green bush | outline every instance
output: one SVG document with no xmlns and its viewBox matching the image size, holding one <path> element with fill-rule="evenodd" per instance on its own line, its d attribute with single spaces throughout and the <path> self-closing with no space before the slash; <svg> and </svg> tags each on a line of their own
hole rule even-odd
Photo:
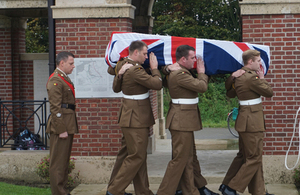
<svg viewBox="0 0 300 195">
<path fill-rule="evenodd" d="M 40 177 L 44 179 L 49 183 L 50 183 L 49 167 L 50 163 L 50 158 L 48 154 L 46 157 L 42 158 L 40 163 L 38 163 L 36 168 L 36 172 L 38 175 Z M 79 178 L 79 175 L 80 171 L 79 171 L 72 176 L 71 173 L 75 168 L 75 158 L 70 158 L 68 170 L 68 180 L 67 187 L 70 187 L 74 185 L 75 184 L 75 180 Z"/>
<path fill-rule="evenodd" d="M 204 127 L 220 127 L 227 128 L 227 121 L 226 123 L 227 116 L 233 107 L 238 107 L 238 102 L 237 98 L 229 99 L 226 95 L 225 82 L 227 75 L 217 76 L 212 78 L 209 83 L 207 91 L 203 94 L 199 94 L 199 101 L 198 105 L 200 110 L 202 122 Z M 171 99 L 167 88 L 164 88 L 164 114 L 166 118 L 169 107 L 169 103 Z"/>
<path fill-rule="evenodd" d="M 300 166 L 293 171 L 294 172 L 293 177 L 295 185 L 299 190 L 300 186 Z"/>
</svg>

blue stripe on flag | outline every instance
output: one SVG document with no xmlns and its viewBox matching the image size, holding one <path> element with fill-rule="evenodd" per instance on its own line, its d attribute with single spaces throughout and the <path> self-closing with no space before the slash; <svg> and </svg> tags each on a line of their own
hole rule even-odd
<svg viewBox="0 0 300 195">
<path fill-rule="evenodd" d="M 225 51 L 219 47 L 213 44 L 204 41 L 204 49 L 203 53 L 205 65 L 205 74 L 210 75 L 231 73 L 241 68 L 242 68 L 242 64 L 241 64 L 233 57 Z"/>
<path fill-rule="evenodd" d="M 149 56 L 149 55 L 152 51 L 156 56 L 158 61 L 158 65 L 161 66 L 167 65 L 165 64 L 164 55 L 164 43 L 162 43 L 154 47 L 148 49 L 148 58 Z M 146 60 L 143 66 L 144 68 L 149 67 L 149 59 L 146 59 Z"/>
<path fill-rule="evenodd" d="M 269 67 L 269 59 L 268 55 L 265 51 L 254 46 L 253 47 L 254 49 L 260 52 L 260 55 L 264 62 L 265 62 L 266 68 L 266 72 L 265 75 L 268 71 Z"/>
</svg>

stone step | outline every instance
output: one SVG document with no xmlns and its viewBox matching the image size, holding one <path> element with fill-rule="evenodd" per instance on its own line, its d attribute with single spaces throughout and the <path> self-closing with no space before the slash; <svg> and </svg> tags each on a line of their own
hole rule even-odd
<svg viewBox="0 0 300 195">
<path fill-rule="evenodd" d="M 236 139 L 195 139 L 195 143 L 197 151 L 198 150 L 237 150 L 238 148 L 238 140 Z"/>
<path fill-rule="evenodd" d="M 104 195 L 106 194 L 107 186 L 106 184 L 81 184 L 75 188 L 71 193 L 73 195 Z M 298 192 L 294 184 L 266 184 L 266 187 L 269 193 L 274 193 L 280 195 L 298 195 Z M 218 189 L 220 184 L 208 184 L 206 187 L 217 193 L 219 192 Z M 159 189 L 159 184 L 151 184 L 150 182 L 150 188 L 154 194 L 157 193 L 158 187 Z M 126 192 L 131 193 L 135 195 L 133 185 L 131 184 L 127 187 Z M 241 195 L 251 195 L 247 192 L 247 188 L 244 193 L 238 193 Z"/>
<path fill-rule="evenodd" d="M 216 176 L 211 175 L 213 176 L 205 176 L 205 178 L 209 184 L 218 184 L 220 185 L 223 180 L 225 175 L 224 176 L 214 175 Z M 159 177 L 160 176 L 154 177 L 156 176 L 149 176 L 149 183 L 152 184 L 160 184 L 162 182 L 163 176 Z"/>
</svg>

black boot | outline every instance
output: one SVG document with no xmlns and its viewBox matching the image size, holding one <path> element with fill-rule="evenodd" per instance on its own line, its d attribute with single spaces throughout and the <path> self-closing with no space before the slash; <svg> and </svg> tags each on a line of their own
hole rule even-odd
<svg viewBox="0 0 300 195">
<path fill-rule="evenodd" d="M 182 190 L 176 190 L 175 195 L 183 195 Z"/>
<path fill-rule="evenodd" d="M 204 186 L 204 187 L 198 189 L 200 193 L 200 195 L 220 195 L 217 193 L 215 193 L 210 190 Z"/>
<path fill-rule="evenodd" d="M 226 186 L 222 188 L 221 186 L 222 186 L 221 184 L 220 189 L 223 189 L 222 194 L 225 195 L 239 195 L 235 192 L 237 191 L 233 189 L 226 185 L 223 186 Z"/>
</svg>

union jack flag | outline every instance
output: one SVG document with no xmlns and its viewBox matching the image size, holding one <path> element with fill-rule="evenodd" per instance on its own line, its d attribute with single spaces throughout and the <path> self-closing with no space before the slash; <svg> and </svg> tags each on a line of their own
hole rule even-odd
<svg viewBox="0 0 300 195">
<path fill-rule="evenodd" d="M 111 67 L 115 67 L 116 63 L 123 57 L 127 57 L 129 53 L 128 48 L 131 42 L 136 40 L 140 40 L 144 42 L 148 45 L 148 53 L 153 52 L 157 58 L 159 66 L 162 66 L 175 63 L 176 59 L 175 53 L 177 47 L 184 44 L 194 47 L 196 51 L 196 55 L 200 55 L 204 59 L 206 69 L 205 74 L 210 75 L 231 73 L 239 69 L 243 66 L 242 55 L 243 52 L 249 49 L 254 49 L 260 51 L 262 60 L 262 65 L 264 70 L 264 74 L 266 74 L 269 68 L 270 56 L 270 50 L 269 46 L 239 42 L 226 41 L 207 39 L 192 38 L 169 36 L 147 34 L 127 32 L 113 32 L 109 43 L 106 49 L 105 58 L 106 63 Z M 149 66 L 149 62 L 147 59 L 144 64 L 145 67 Z M 196 67 L 196 62 L 194 66 Z"/>
</svg>

